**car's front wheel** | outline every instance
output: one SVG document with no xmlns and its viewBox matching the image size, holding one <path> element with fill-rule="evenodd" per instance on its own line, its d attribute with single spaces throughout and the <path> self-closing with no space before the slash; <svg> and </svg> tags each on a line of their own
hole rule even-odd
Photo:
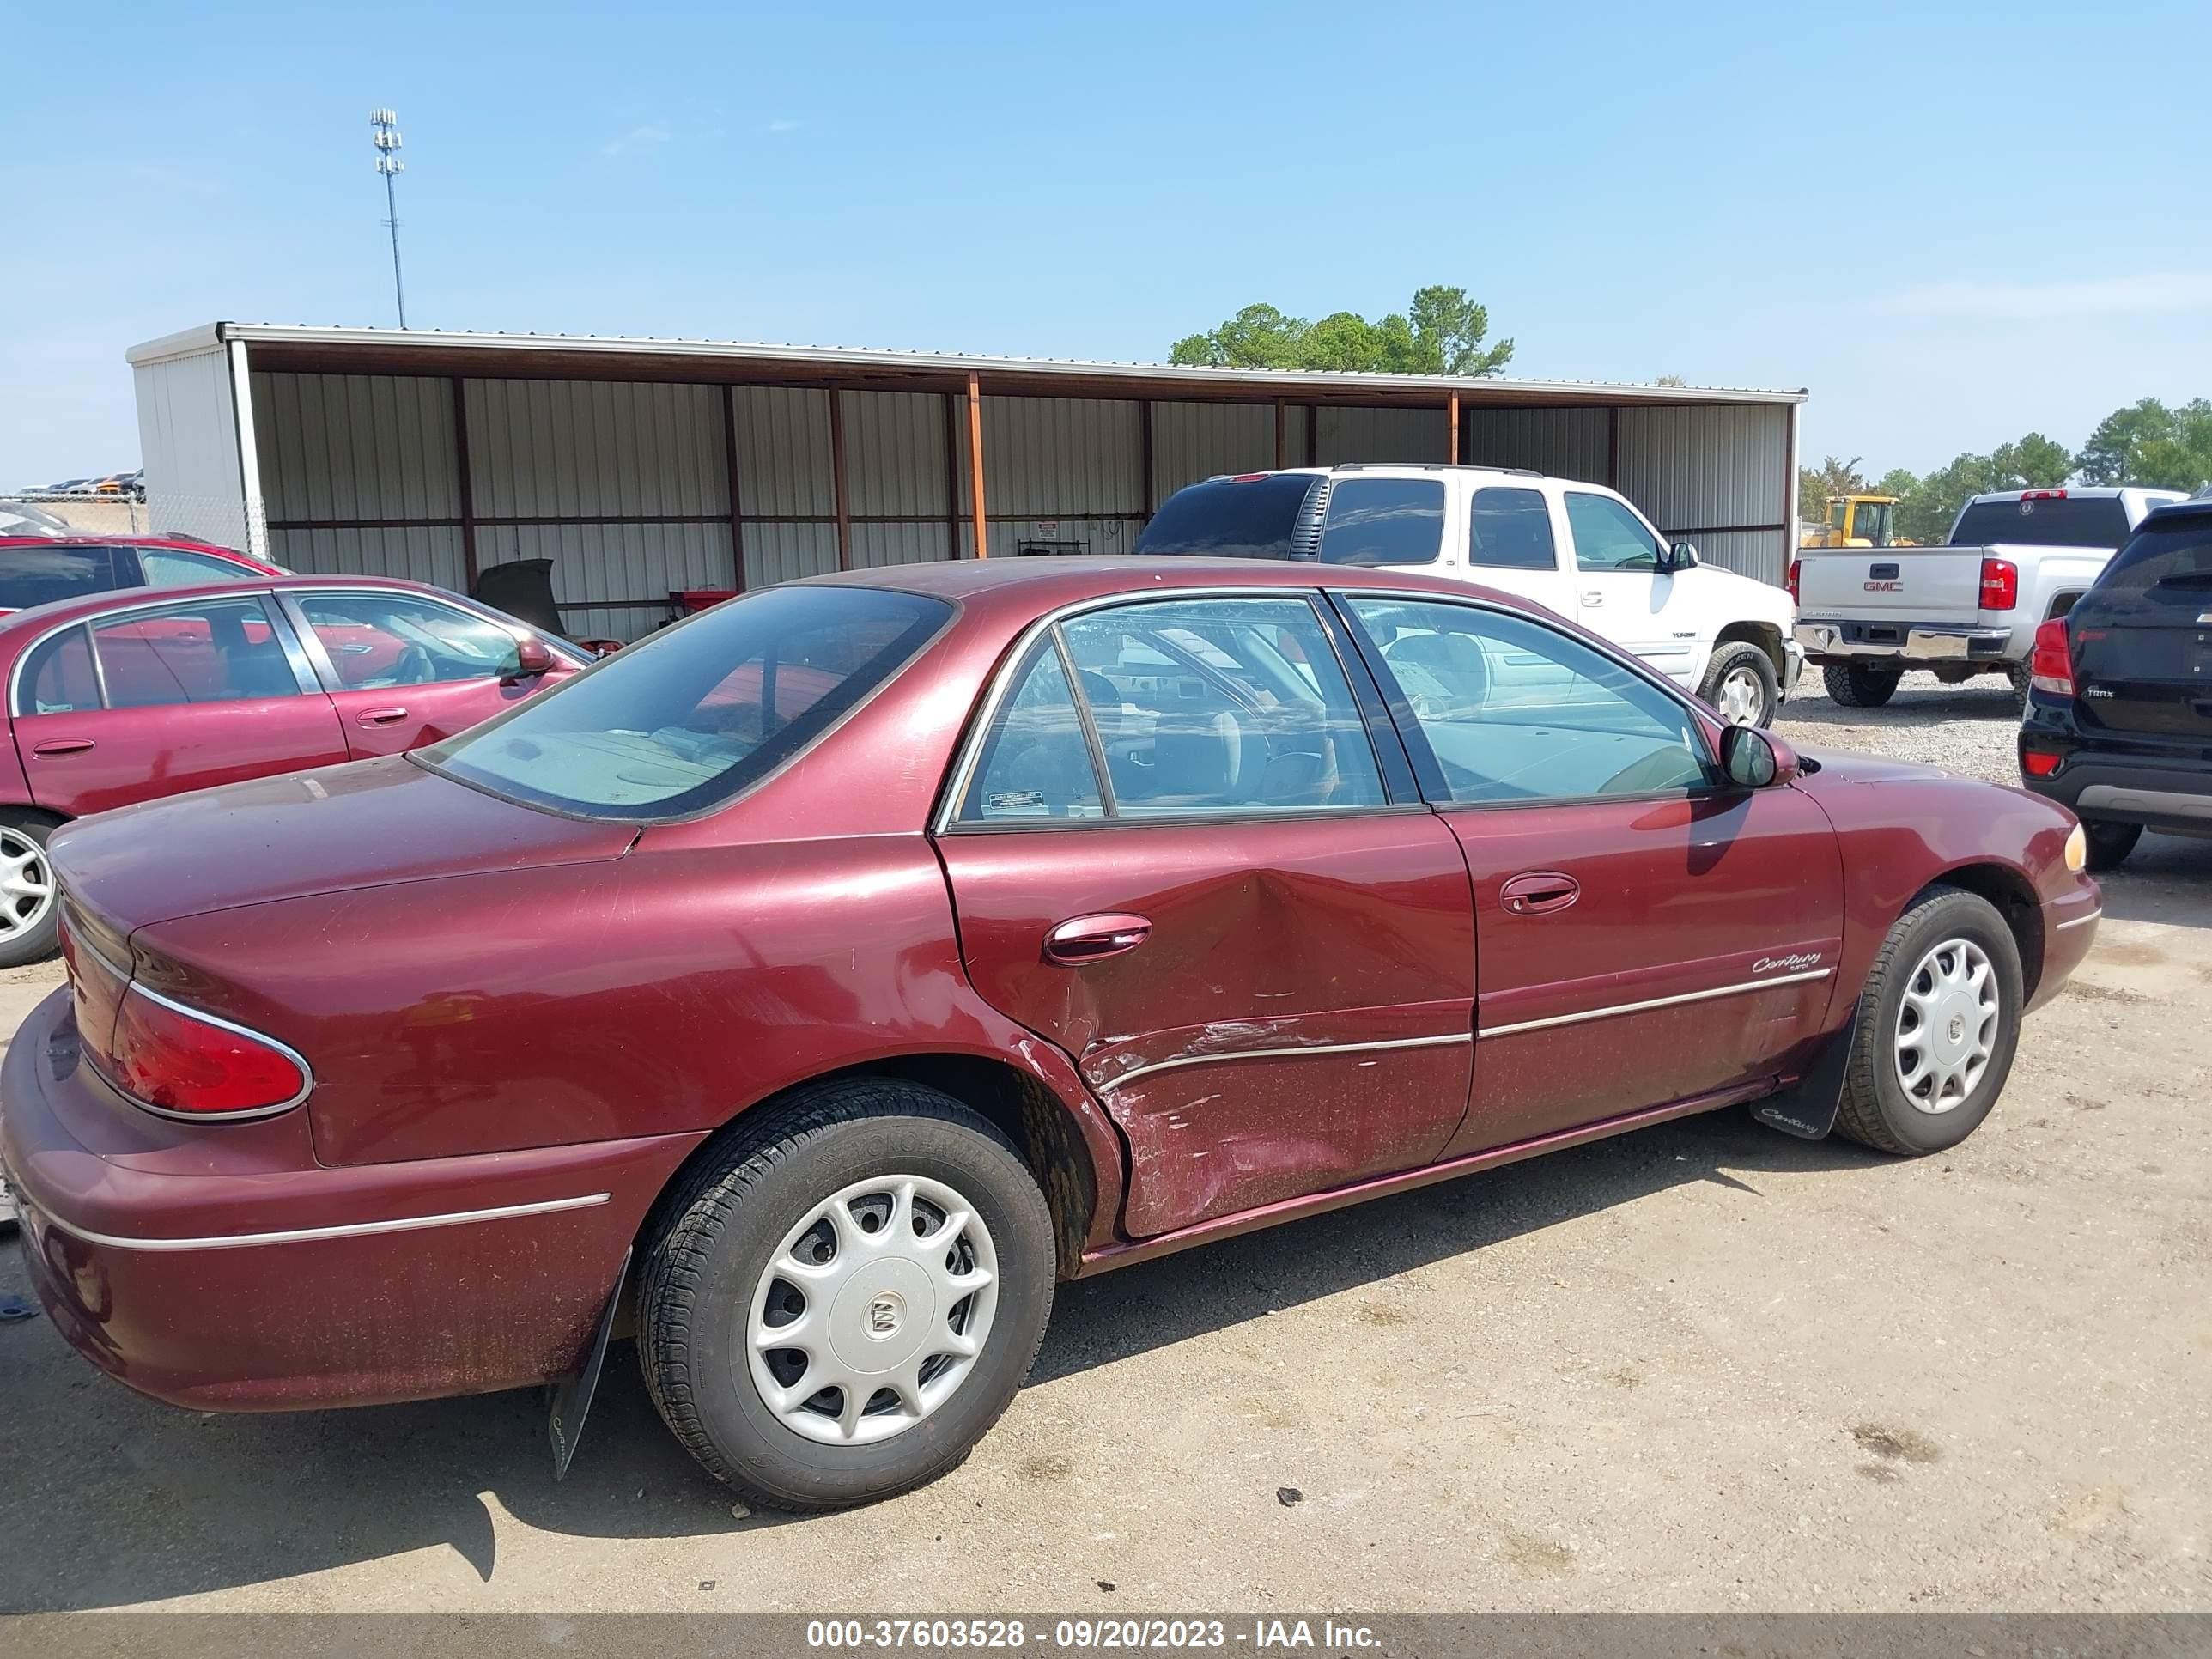
<svg viewBox="0 0 2212 1659">
<path fill-rule="evenodd" d="M 2014 1054 L 2024 1003 L 2023 978 L 2017 943 L 2002 915 L 1980 896 L 1955 888 L 1929 889 L 1893 926 L 1862 991 L 1838 1127 L 1848 1136 L 1880 1150 L 1910 1156 L 1945 1150 L 1962 1142 L 1988 1115 L 2004 1086 Z"/>
<path fill-rule="evenodd" d="M 670 1428 L 709 1471 L 757 1504 L 787 1510 L 823 1510 L 887 1498 L 953 1468 L 1009 1405 L 1033 1363 L 1050 1310 L 1056 1276 L 1055 1238 L 1045 1199 L 1019 1153 L 989 1121 L 942 1092 L 899 1079 L 867 1079 L 808 1089 L 776 1107 L 677 1193 L 645 1257 L 639 1293 L 639 1346 L 647 1386 Z"/>
<path fill-rule="evenodd" d="M 1771 661 L 1763 648 L 1750 642 L 1734 642 L 1718 647 L 1709 664 L 1700 695 L 1729 724 L 1765 726 L 1771 722 L 1779 703 L 1779 683 Z"/>
</svg>

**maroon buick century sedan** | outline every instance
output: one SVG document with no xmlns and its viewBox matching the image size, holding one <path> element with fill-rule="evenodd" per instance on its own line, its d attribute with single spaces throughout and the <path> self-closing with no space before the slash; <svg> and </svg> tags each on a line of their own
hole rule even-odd
<svg viewBox="0 0 2212 1659">
<path fill-rule="evenodd" d="M 1778 1128 L 1917 1154 L 1956 1146 L 1994 1107 L 2022 1019 L 2084 957 L 2100 908 L 2076 821 L 2050 802 L 1920 767 L 1792 751 L 1712 712 L 1574 626 L 1505 597 L 1395 571 L 1233 562 L 1060 560 L 925 565 L 793 583 L 734 600 L 652 637 L 484 725 L 426 749 L 124 809 L 55 835 L 70 985 L 40 1005 L 6 1052 L 1 1143 L 44 1305 L 86 1358 L 137 1389 L 195 1408 L 319 1407 L 554 1382 L 556 1456 L 565 1460 L 610 1332 L 631 1319 L 648 1389 L 682 1443 L 750 1502 L 805 1510 L 886 1496 L 951 1468 L 1009 1404 L 1036 1353 L 1058 1281 L 1680 1115 L 1747 1104 Z"/>
</svg>

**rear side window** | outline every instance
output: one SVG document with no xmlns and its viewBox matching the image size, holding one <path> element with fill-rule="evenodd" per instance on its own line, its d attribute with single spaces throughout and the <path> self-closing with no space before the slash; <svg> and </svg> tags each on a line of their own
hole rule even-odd
<svg viewBox="0 0 2212 1659">
<path fill-rule="evenodd" d="M 1189 486 L 1172 495 L 1141 532 L 1133 549 L 1136 553 L 1212 556 L 1286 559 L 1299 556 L 1293 544 L 1298 520 L 1310 492 L 1322 480 L 1310 474 L 1277 474 L 1242 480 L 1211 480 Z"/>
<path fill-rule="evenodd" d="M 1557 568 L 1557 556 L 1547 506 L 1540 491 L 1517 488 L 1491 488 L 1476 491 L 1472 499 L 1468 557 L 1470 565 L 1494 568 L 1552 570 Z"/>
<path fill-rule="evenodd" d="M 204 599 L 184 602 L 158 611 L 134 613 L 92 625 L 108 708 L 118 708 L 241 702 L 301 695 L 300 683 L 258 599 Z"/>
<path fill-rule="evenodd" d="M 2166 521 L 2135 537 L 2106 568 L 2095 587 L 2100 595 L 2147 594 L 2157 587 L 2187 592 L 2196 601 L 2212 592 L 2212 513 Z"/>
<path fill-rule="evenodd" d="M 630 647 L 596 667 L 518 706 L 513 713 L 416 754 L 431 769 L 514 801 L 585 817 L 621 819 L 686 815 L 726 801 L 812 744 L 829 727 L 896 672 L 954 614 L 949 603 L 925 596 L 866 587 L 793 586 L 768 589 L 729 603 Z"/>
<path fill-rule="evenodd" d="M 2127 541 L 2131 532 L 2124 506 L 2118 496 L 2004 500 L 1970 504 L 1961 514 L 1951 538 L 1954 545 L 2009 544 L 2118 548 Z"/>
<path fill-rule="evenodd" d="M 1330 494 L 1320 555 L 1323 563 L 1368 567 L 1433 563 L 1441 551 L 1444 488 L 1441 480 L 1348 477 L 1337 479 Z"/>
<path fill-rule="evenodd" d="M 24 715 L 79 712 L 100 708 L 101 700 L 85 627 L 79 625 L 52 636 L 37 647 L 24 665 L 15 714 Z"/>
<path fill-rule="evenodd" d="M 104 546 L 59 546 L 52 548 L 12 549 L 0 554 L 0 608 L 25 609 L 42 604 L 109 591 L 118 586 L 112 550 Z"/>
</svg>

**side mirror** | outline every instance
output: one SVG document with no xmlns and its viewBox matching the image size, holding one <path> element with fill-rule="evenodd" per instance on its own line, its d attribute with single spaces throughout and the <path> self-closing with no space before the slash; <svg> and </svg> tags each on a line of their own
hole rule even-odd
<svg viewBox="0 0 2212 1659">
<path fill-rule="evenodd" d="M 1801 764 L 1797 755 L 1783 740 L 1759 728 L 1733 725 L 1723 727 L 1719 748 L 1723 769 L 1732 783 L 1746 788 L 1760 788 L 1789 782 L 1799 774 Z"/>
<path fill-rule="evenodd" d="M 1693 544 L 1682 539 L 1671 544 L 1663 569 L 1669 573 L 1697 568 L 1701 562 Z"/>
<path fill-rule="evenodd" d="M 514 653 L 501 677 L 501 684 L 511 685 L 550 672 L 555 665 L 555 659 L 549 647 L 540 640 L 534 637 L 525 637 L 517 641 Z"/>
</svg>

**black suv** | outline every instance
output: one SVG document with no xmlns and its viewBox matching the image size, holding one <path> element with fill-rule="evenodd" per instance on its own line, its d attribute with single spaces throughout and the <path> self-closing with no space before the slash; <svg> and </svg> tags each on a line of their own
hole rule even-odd
<svg viewBox="0 0 2212 1659">
<path fill-rule="evenodd" d="M 2110 870 L 2127 857 L 2146 828 L 2212 837 L 2212 499 L 2198 498 L 2153 509 L 2068 615 L 2042 623 L 2034 639 L 2030 691 L 2019 742 L 2026 787 L 2073 808 L 2087 827 L 2091 870 Z"/>
</svg>

